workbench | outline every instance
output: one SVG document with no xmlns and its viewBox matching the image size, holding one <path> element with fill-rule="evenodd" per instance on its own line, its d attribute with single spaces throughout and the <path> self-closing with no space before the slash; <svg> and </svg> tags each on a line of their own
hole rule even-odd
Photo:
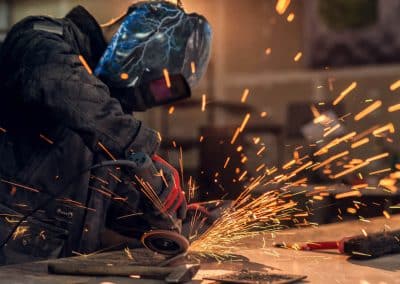
<svg viewBox="0 0 400 284">
<path fill-rule="evenodd" d="M 247 239 L 243 243 L 246 249 L 240 249 L 236 252 L 247 257 L 252 261 L 246 267 L 259 269 L 264 265 L 264 269 L 274 273 L 279 273 L 303 275 L 308 275 L 306 282 L 327 284 L 331 283 L 382 284 L 400 283 L 400 255 L 392 255 L 377 259 L 366 261 L 356 261 L 332 251 L 326 252 L 311 252 L 272 248 L 272 242 L 292 242 L 338 240 L 344 237 L 361 233 L 362 228 L 368 233 L 381 231 L 385 228 L 400 229 L 400 216 L 393 215 L 390 219 L 380 218 L 371 219 L 367 221 L 355 221 L 297 229 L 292 229 L 272 234 L 268 234 Z M 39 262 L 0 267 L 0 283 L 37 283 L 41 284 L 60 283 L 162 283 L 162 281 L 111 277 L 102 278 L 79 276 L 81 277 L 53 275 L 47 274 L 47 262 Z M 195 280 L 201 280 L 203 276 L 214 276 L 239 270 L 242 264 L 232 263 L 209 263 L 202 266 Z M 83 260 L 104 263 L 111 265 L 130 261 L 126 252 L 121 251 L 104 253 L 77 258 Z M 142 249 L 140 256 L 145 264 L 150 264 L 145 254 Z M 60 262 L 76 261 L 76 257 L 56 260 Z M 135 259 L 141 261 L 138 257 L 138 251 L 133 250 L 132 255 Z"/>
</svg>

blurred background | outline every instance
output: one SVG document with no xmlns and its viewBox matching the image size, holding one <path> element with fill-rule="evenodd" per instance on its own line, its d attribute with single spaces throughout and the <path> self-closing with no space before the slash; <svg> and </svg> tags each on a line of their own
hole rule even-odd
<svg viewBox="0 0 400 284">
<path fill-rule="evenodd" d="M 214 198 L 234 198 L 259 175 L 265 173 L 273 179 L 281 173 L 290 172 L 304 164 L 303 159 L 310 159 L 315 163 L 321 163 L 329 157 L 348 151 L 348 154 L 319 169 L 300 172 L 289 182 L 266 182 L 260 190 L 281 188 L 301 193 L 297 197 L 301 205 L 309 210 L 309 221 L 322 223 L 384 215 L 388 218 L 400 210 L 398 188 L 400 165 L 400 147 L 398 130 L 400 126 L 400 90 L 397 82 L 400 78 L 400 0 L 309 0 L 305 1 L 271 0 L 183 0 L 185 9 L 205 15 L 213 26 L 214 36 L 211 62 L 206 76 L 189 101 L 136 115 L 163 135 L 162 155 L 183 171 L 184 183 L 192 200 L 206 200 Z M 0 42 L 4 39 L 11 26 L 28 15 L 48 15 L 61 18 L 76 5 L 84 5 L 101 24 L 121 14 L 133 2 L 126 0 L 0 0 Z M 334 139 L 353 132 L 357 133 L 324 155 L 317 156 L 313 154 Z M 335 174 L 359 165 L 369 158 L 380 154 L 384 156 L 346 175 L 335 178 Z M 355 115 L 375 103 L 379 104 L 378 108 L 359 120 L 354 119 Z M 362 193 L 341 199 L 341 194 L 356 190 Z M 347 96 L 337 104 L 332 104 L 347 88 Z M 375 133 L 383 126 L 388 126 L 386 131 Z M 242 126 L 242 131 L 236 136 L 237 129 Z"/>
</svg>

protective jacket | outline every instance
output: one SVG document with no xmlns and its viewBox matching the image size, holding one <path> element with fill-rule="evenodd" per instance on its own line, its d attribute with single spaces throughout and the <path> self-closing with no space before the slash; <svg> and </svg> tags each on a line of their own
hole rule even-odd
<svg viewBox="0 0 400 284">
<path fill-rule="evenodd" d="M 101 246 L 100 239 L 111 200 L 125 202 L 127 197 L 121 198 L 115 194 L 115 188 L 121 183 L 119 170 L 103 168 L 94 171 L 87 171 L 93 164 L 113 158 L 122 159 L 132 151 L 141 151 L 152 155 L 156 151 L 160 142 L 158 133 L 146 127 L 128 112 L 131 108 L 126 98 L 113 98 L 110 94 L 108 87 L 91 73 L 107 46 L 99 25 L 84 7 L 75 7 L 63 20 L 46 17 L 29 17 L 16 24 L 9 33 L 0 51 L 0 237 L 0 244 L 11 234 L 17 221 L 28 214 L 33 214 L 17 228 L 8 242 L 0 250 L 0 262 L 9 263 L 69 255 L 73 252 L 88 253 L 95 251 Z M 129 200 L 131 208 L 140 203 L 139 196 L 132 195 Z"/>
</svg>

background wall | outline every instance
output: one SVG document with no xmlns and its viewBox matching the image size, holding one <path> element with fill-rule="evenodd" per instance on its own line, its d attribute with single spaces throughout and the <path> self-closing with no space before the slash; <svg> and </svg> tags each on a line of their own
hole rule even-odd
<svg viewBox="0 0 400 284">
<path fill-rule="evenodd" d="M 214 38 L 211 64 L 207 75 L 198 88 L 193 91 L 192 106 L 184 105 L 176 105 L 173 113 L 168 114 L 168 108 L 152 110 L 138 116 L 151 126 L 161 131 L 170 149 L 172 140 L 187 142 L 191 145 L 184 154 L 186 168 L 196 168 L 199 164 L 199 151 L 201 128 L 205 126 L 221 126 L 232 131 L 241 123 L 246 113 L 251 112 L 250 124 L 264 127 L 279 126 L 285 134 L 290 127 L 301 127 L 289 124 L 291 113 L 287 111 L 292 103 L 314 104 L 318 107 L 329 104 L 353 81 L 357 81 L 358 85 L 357 90 L 342 103 L 344 112 L 355 114 L 376 99 L 384 100 L 384 107 L 360 122 L 348 121 L 348 129 L 363 130 L 378 122 L 382 124 L 392 122 L 399 128 L 399 113 L 388 113 L 386 107 L 399 102 L 399 93 L 389 91 L 390 84 L 399 79 L 400 66 L 396 64 L 349 66 L 342 68 L 331 68 L 309 69 L 306 58 L 310 57 L 307 39 L 312 31 L 308 22 L 310 10 L 306 4 L 317 1 L 293 1 L 282 16 L 275 11 L 276 0 L 183 0 L 187 11 L 195 11 L 206 16 L 213 26 Z M 8 3 L 10 23 L 15 23 L 25 16 L 37 14 L 47 14 L 60 18 L 76 5 L 84 5 L 101 23 L 124 12 L 131 2 L 126 0 L 14 0 L 6 1 L 2 0 L 0 6 Z M 308 143 L 303 137 L 287 137 L 279 142 L 285 149 L 283 160 L 291 160 L 293 149 Z M 387 147 L 395 152 L 400 153 L 399 138 L 397 133 L 392 144 L 374 144 L 357 154 L 361 156 L 369 155 L 373 152 L 380 152 Z M 277 160 L 278 145 L 271 135 L 266 135 L 264 143 L 270 146 L 263 159 Z M 249 95 L 245 104 L 239 103 L 245 88 L 249 89 Z M 206 95 L 207 101 L 206 112 L 201 112 L 201 103 L 202 95 Z M 177 150 L 168 149 L 170 157 L 177 162 Z M 303 56 L 297 61 L 293 60 L 300 51 Z M 1 13 L 0 28 L 6 22 Z M 267 117 L 261 117 L 260 112 L 268 112 Z M 295 15 L 292 21 L 287 20 L 290 14 Z"/>
</svg>

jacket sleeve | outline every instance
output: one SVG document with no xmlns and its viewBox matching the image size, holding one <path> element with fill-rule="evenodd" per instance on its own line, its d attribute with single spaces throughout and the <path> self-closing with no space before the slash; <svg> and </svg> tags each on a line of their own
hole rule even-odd
<svg viewBox="0 0 400 284">
<path fill-rule="evenodd" d="M 48 111 L 50 116 L 66 127 L 71 129 L 80 135 L 87 146 L 94 151 L 99 151 L 99 141 L 103 144 L 114 156 L 125 157 L 129 151 L 141 151 L 151 155 L 157 151 L 161 139 L 159 133 L 145 126 L 131 115 L 123 112 L 120 102 L 116 99 L 112 98 L 106 85 L 93 75 L 85 62 L 70 44 L 57 35 L 41 33 L 34 39 L 35 43 L 30 43 L 22 58 L 23 65 L 19 76 L 23 84 L 22 99 L 24 103 L 32 105 L 39 105 Z"/>
</svg>

